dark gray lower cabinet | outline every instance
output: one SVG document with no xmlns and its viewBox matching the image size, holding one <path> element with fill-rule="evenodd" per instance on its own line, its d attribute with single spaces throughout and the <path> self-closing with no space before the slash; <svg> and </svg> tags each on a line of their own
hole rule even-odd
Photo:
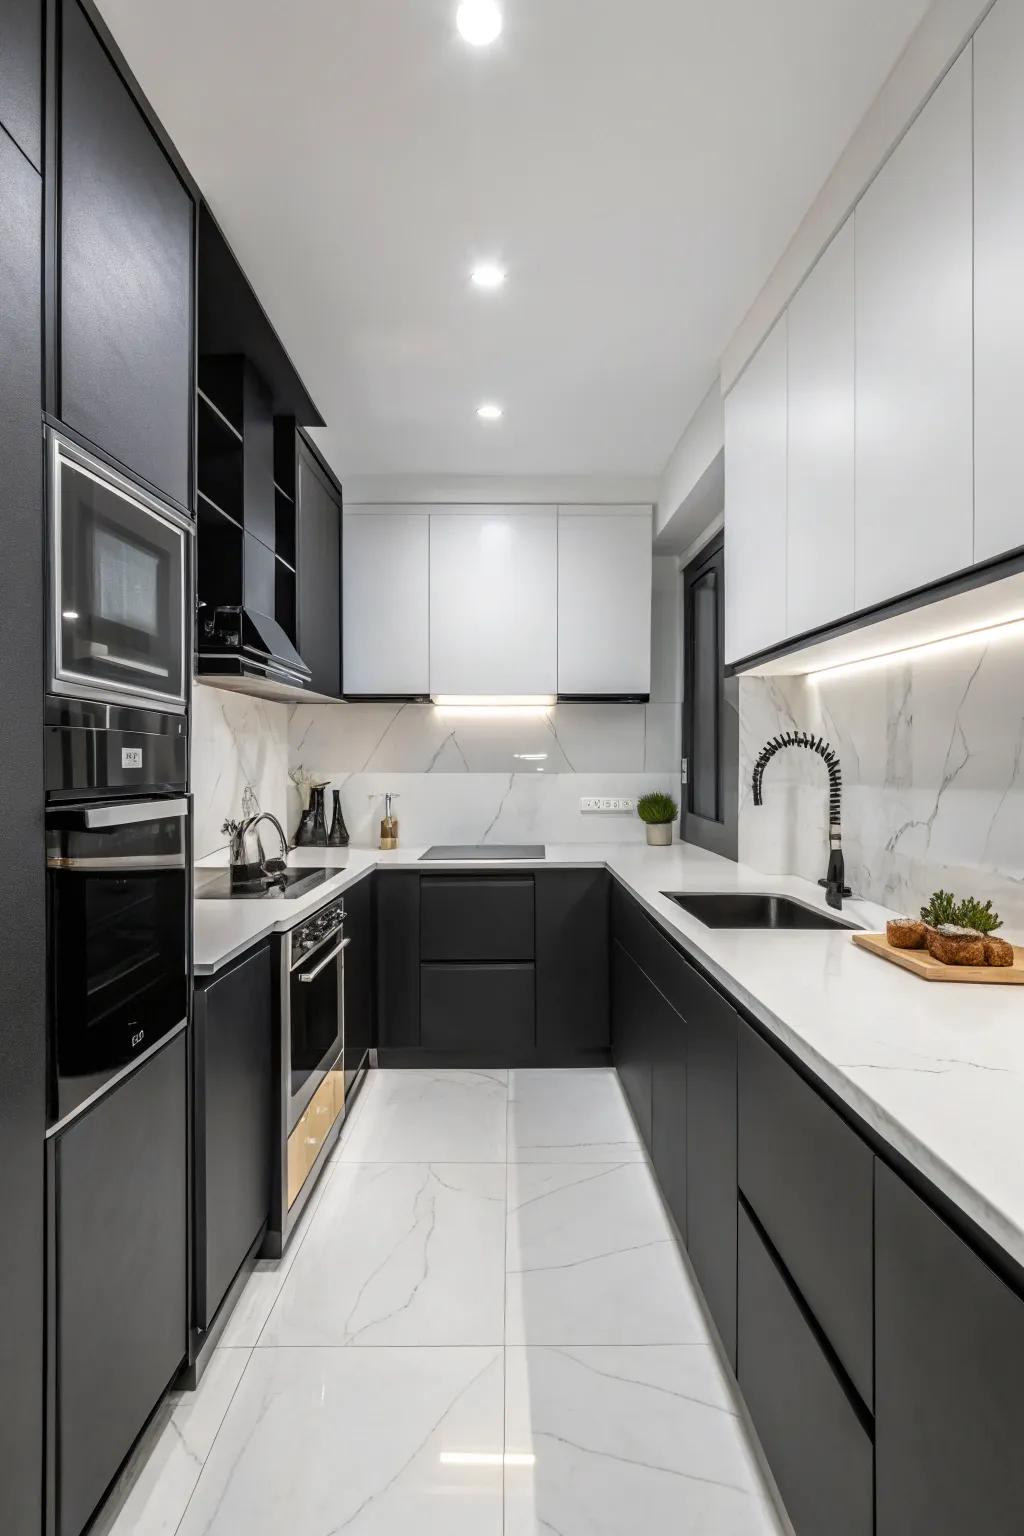
<svg viewBox="0 0 1024 1536">
<path fill-rule="evenodd" d="M 424 964 L 421 968 L 421 1044 L 429 1050 L 479 1054 L 482 1060 L 492 1055 L 520 1056 L 533 1050 L 535 1031 L 535 973 L 533 964 L 495 963 L 460 963 L 452 964 Z"/>
<path fill-rule="evenodd" d="M 603 870 L 549 870 L 536 877 L 537 1038 L 540 1045 L 551 1051 L 607 1050 L 610 1043 L 609 957 L 609 874 Z"/>
<path fill-rule="evenodd" d="M 439 1053 L 458 1065 L 515 1065 L 607 1062 L 610 1042 L 609 971 L 609 877 L 605 869 L 521 871 L 516 873 L 422 872 L 383 869 L 376 874 L 377 1044 L 387 1062 L 412 1065 L 419 1050 L 425 1059 Z"/>
<path fill-rule="evenodd" d="M 195 1324 L 206 1330 L 270 1214 L 274 1075 L 270 951 L 265 944 L 230 969 L 196 988 L 194 1013 L 195 1233 Z"/>
<path fill-rule="evenodd" d="M 380 1049 L 404 1049 L 420 1047 L 420 874 L 412 871 L 381 871 L 376 877 L 377 978 L 378 1042 Z"/>
<path fill-rule="evenodd" d="M 738 1175 L 740 1187 L 865 1404 L 871 1408 L 873 1385 L 873 1153 L 868 1146 L 781 1055 L 744 1023 L 740 1031 L 738 1096 L 739 1102 Z"/>
<path fill-rule="evenodd" d="M 372 874 L 359 881 L 343 893 L 346 914 L 345 937 L 351 941 L 345 952 L 344 977 L 345 1078 L 347 1091 L 366 1056 L 374 1044 L 375 994 L 374 882 Z"/>
<path fill-rule="evenodd" d="M 737 1373 L 740 1386 L 797 1536 L 871 1536 L 873 1525 L 873 1453 L 870 1433 L 833 1369 L 793 1291 L 742 1205 L 738 1214 L 738 1312 Z"/>
<path fill-rule="evenodd" d="M 650 1148 L 652 1133 L 653 1034 L 650 1026 L 650 996 L 655 990 L 626 949 L 616 939 L 612 948 L 612 1042 L 615 1067 L 643 1140 Z"/>
<path fill-rule="evenodd" d="M 737 1048 L 738 1016 L 723 997 L 691 967 L 689 983 L 690 1000 L 686 1014 L 687 1079 L 686 1138 L 686 1244 L 689 1257 L 731 1363 L 735 1368 L 736 1348 L 737 1184 Z"/>
<path fill-rule="evenodd" d="M 514 877 L 485 875 L 480 877 L 456 874 L 420 877 L 420 958 L 424 961 L 533 961 L 535 933 L 534 882 L 532 875 Z"/>
<path fill-rule="evenodd" d="M 883 1536 L 1020 1536 L 1024 1519 L 1024 1303 L 895 1173 L 876 1161 L 875 1205 L 876 1433 L 877 1534 Z"/>
<path fill-rule="evenodd" d="M 182 1033 L 51 1143 L 50 1366 L 52 1389 L 50 1445 L 52 1530 L 59 1536 L 78 1536 L 185 1357 L 187 1341 L 187 1170 L 186 1038 Z"/>
<path fill-rule="evenodd" d="M 653 1050 L 652 1073 L 652 1129 L 650 1155 L 666 1202 L 685 1242 L 687 1229 L 686 1190 L 687 1046 L 685 1022 L 658 989 L 649 985 L 648 1003 L 649 1015 L 647 1026 L 651 1033 Z"/>
</svg>

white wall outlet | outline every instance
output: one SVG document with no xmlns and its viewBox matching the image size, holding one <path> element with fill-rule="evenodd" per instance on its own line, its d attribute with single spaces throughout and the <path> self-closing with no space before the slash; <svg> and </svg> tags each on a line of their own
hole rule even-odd
<svg viewBox="0 0 1024 1536">
<path fill-rule="evenodd" d="M 607 813 L 628 814 L 635 813 L 636 807 L 635 798 L 623 797 L 585 796 L 580 798 L 580 812 L 585 813 Z"/>
</svg>

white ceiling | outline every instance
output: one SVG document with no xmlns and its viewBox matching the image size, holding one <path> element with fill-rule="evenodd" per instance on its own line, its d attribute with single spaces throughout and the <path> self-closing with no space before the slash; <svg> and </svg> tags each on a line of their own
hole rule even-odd
<svg viewBox="0 0 1024 1536">
<path fill-rule="evenodd" d="M 491 50 L 471 50 L 455 33 L 453 0 L 99 0 L 115 36 L 201 186 L 328 423 L 320 441 L 340 474 L 656 475 L 716 374 L 718 358 L 921 16 L 925 0 L 504 0 L 505 33 Z M 509 283 L 498 295 L 471 290 L 466 276 L 473 259 L 495 254 L 508 263 Z M 485 398 L 503 402 L 506 416 L 497 426 L 477 422 L 474 407 Z"/>
</svg>

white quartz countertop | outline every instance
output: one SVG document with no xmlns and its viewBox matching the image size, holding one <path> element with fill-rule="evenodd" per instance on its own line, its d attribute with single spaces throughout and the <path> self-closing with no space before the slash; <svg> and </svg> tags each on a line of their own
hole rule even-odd
<svg viewBox="0 0 1024 1536">
<path fill-rule="evenodd" d="M 548 845 L 545 863 L 509 863 L 502 868 L 606 866 L 688 952 L 891 1146 L 913 1164 L 1024 1266 L 1024 988 L 926 982 L 855 947 L 845 931 L 711 930 L 663 896 L 662 891 L 768 891 L 785 893 L 824 909 L 824 891 L 806 880 L 766 875 L 678 842 L 668 849 L 634 845 Z M 338 875 L 299 900 L 195 901 L 195 968 L 197 975 L 211 974 L 264 936 L 290 927 L 376 867 L 428 870 L 490 868 L 479 862 L 421 864 L 422 847 L 392 851 L 307 849 L 292 851 L 292 865 L 338 866 Z M 843 916 L 877 932 L 892 913 L 872 903 L 847 900 Z"/>
</svg>

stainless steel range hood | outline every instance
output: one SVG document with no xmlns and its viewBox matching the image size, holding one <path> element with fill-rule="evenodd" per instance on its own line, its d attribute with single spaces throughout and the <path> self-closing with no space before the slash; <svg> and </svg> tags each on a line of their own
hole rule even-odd
<svg viewBox="0 0 1024 1536">
<path fill-rule="evenodd" d="M 270 698 L 291 699 L 310 697 L 311 672 L 278 622 L 271 617 L 249 608 L 237 607 L 220 607 L 200 616 L 197 674 L 200 680 L 224 688 Z"/>
</svg>

